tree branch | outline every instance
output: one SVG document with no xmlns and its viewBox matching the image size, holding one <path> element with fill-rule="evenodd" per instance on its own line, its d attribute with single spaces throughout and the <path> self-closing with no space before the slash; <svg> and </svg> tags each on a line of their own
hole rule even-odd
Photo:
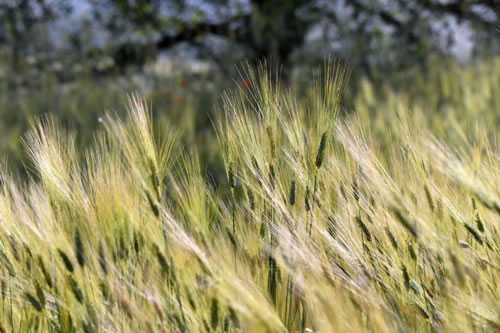
<svg viewBox="0 0 500 333">
<path fill-rule="evenodd" d="M 424 8 L 432 12 L 436 13 L 452 15 L 459 19 L 466 20 L 473 22 L 482 26 L 487 29 L 495 28 L 497 25 L 497 23 L 485 19 L 478 14 L 476 14 L 469 9 L 471 5 L 482 5 L 490 9 L 497 15 L 497 20 L 500 13 L 500 4 L 494 0 L 480 0 L 476 1 L 462 1 L 450 3 L 434 3 L 430 2 L 423 5 Z"/>
<path fill-rule="evenodd" d="M 236 42 L 244 42 L 248 34 L 244 27 L 248 26 L 246 21 L 250 19 L 250 15 L 242 15 L 231 18 L 227 21 L 216 23 L 207 23 L 205 22 L 190 26 L 184 27 L 178 34 L 166 34 L 160 38 L 156 45 L 157 49 L 165 49 L 171 47 L 180 42 L 187 41 L 193 41 L 200 36 L 206 34 L 214 34 L 227 36 L 231 36 Z"/>
</svg>

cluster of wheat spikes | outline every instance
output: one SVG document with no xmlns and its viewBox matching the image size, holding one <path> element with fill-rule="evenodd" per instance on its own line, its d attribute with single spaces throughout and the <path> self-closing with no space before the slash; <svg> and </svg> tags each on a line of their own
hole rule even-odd
<svg viewBox="0 0 500 333">
<path fill-rule="evenodd" d="M 500 154 L 498 140 L 479 128 L 472 139 L 455 140 L 452 146 L 432 134 L 416 120 L 416 114 L 403 107 L 386 130 L 391 142 L 380 145 L 365 113 L 342 117 L 337 116 L 349 71 L 341 65 L 329 64 L 312 83 L 306 97 L 299 100 L 293 88 L 284 90 L 266 69 L 241 73 L 252 82 L 225 95 L 222 116 L 215 122 L 219 146 L 227 172 L 227 181 L 216 189 L 209 183 L 196 153 L 182 151 L 172 131 L 157 139 L 146 102 L 136 96 L 129 99 L 129 119 L 125 121 L 109 116 L 104 120 L 105 130 L 97 135 L 96 144 L 83 155 L 74 150 L 74 137 L 50 118 L 41 121 L 27 134 L 25 142 L 35 172 L 32 180 L 19 181 L 4 170 L 1 175 L 0 210 L 0 332 L 323 332 L 451 332 L 466 331 L 491 332 L 500 330 L 500 193 L 499 188 Z"/>
</svg>

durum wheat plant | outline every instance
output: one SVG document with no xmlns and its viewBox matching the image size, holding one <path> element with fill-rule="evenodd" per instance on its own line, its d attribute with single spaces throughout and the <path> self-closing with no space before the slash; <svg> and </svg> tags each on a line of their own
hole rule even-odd
<svg viewBox="0 0 500 333">
<path fill-rule="evenodd" d="M 22 181 L 1 170 L 0 225 L 1 330 L 21 332 L 372 332 L 446 332 L 469 331 L 491 332 L 500 331 L 500 203 L 498 122 L 485 110 L 500 103 L 495 92 L 500 84 L 485 73 L 483 68 L 465 69 L 433 78 L 414 89 L 434 89 L 449 98 L 445 116 L 434 115 L 430 125 L 427 110 L 438 107 L 439 101 L 386 91 L 378 101 L 369 82 L 363 80 L 352 113 L 340 113 L 349 72 L 345 66 L 329 63 L 299 99 L 296 87 L 285 87 L 263 67 L 240 73 L 252 83 L 225 93 L 219 119 L 215 119 L 218 151 L 225 166 L 226 176 L 215 188 L 201 163 L 196 149 L 183 147 L 176 130 L 155 129 L 146 100 L 133 95 L 128 101 L 129 117 L 125 120 L 109 115 L 102 131 L 96 134 L 95 145 L 84 152 L 75 151 L 75 135 L 59 125 L 53 116 L 37 121 L 24 139 L 31 161 L 32 178 Z M 482 90 L 466 85 L 473 77 Z M 487 115 L 488 123 L 472 115 Z M 456 115 L 457 122 L 444 123 Z"/>
</svg>

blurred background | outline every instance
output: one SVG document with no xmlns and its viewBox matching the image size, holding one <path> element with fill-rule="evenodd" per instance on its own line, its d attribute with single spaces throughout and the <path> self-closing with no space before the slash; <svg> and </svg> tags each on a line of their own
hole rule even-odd
<svg viewBox="0 0 500 333">
<path fill-rule="evenodd" d="M 25 170 L 25 157 L 20 142 L 31 121 L 46 113 L 54 114 L 77 135 L 78 143 L 84 146 L 90 143 L 107 110 L 122 114 L 127 93 L 138 92 L 151 101 L 157 126 L 184 128 L 181 139 L 186 146 L 214 139 L 212 120 L 218 109 L 221 92 L 229 88 L 251 84 L 241 72 L 242 62 L 248 62 L 251 66 L 264 59 L 280 66 L 282 80 L 306 85 L 314 69 L 327 58 L 344 60 L 351 66 L 352 74 L 343 112 L 354 111 L 359 103 L 378 105 L 373 100 L 386 98 L 388 89 L 393 92 L 404 91 L 409 99 L 425 100 L 435 112 L 463 100 L 450 97 L 460 95 L 465 86 L 454 87 L 452 74 L 465 66 L 477 66 L 478 75 L 498 75 L 500 0 L 193 0 L 0 0 L 0 154 L 14 169 Z M 205 146 L 200 150 L 202 159 L 216 166 L 214 149 Z M 462 82 L 473 80 L 477 76 L 464 74 Z M 499 121 L 494 111 L 491 121 Z M 484 103 L 491 113 L 491 103 Z"/>
</svg>

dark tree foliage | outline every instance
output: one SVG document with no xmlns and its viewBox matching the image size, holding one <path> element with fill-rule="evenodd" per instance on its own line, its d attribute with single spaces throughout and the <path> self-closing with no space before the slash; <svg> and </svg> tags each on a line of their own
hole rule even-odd
<svg viewBox="0 0 500 333">
<path fill-rule="evenodd" d="M 305 58 L 325 52 L 346 58 L 360 66 L 386 62 L 395 65 L 401 65 L 425 62 L 429 55 L 435 53 L 449 54 L 457 26 L 465 26 L 473 35 L 474 48 L 483 52 L 498 52 L 498 24 L 500 16 L 500 1 L 495 0 L 273 0 L 83 0 L 91 9 L 94 23 L 110 36 L 106 50 L 112 56 L 119 67 L 125 67 L 131 64 L 142 64 L 160 51 L 169 49 L 181 43 L 187 43 L 214 58 L 220 57 L 220 52 L 214 49 L 214 38 L 242 49 L 247 58 L 270 58 L 285 65 L 298 57 Z M 37 23 L 52 20 L 58 15 L 64 15 L 61 9 L 69 7 L 67 1 L 31 0 L 3 0 L 0 5 L 0 43 L 7 44 L 18 54 L 28 43 L 29 33 Z M 312 35 L 321 36 L 317 45 L 303 47 Z"/>
<path fill-rule="evenodd" d="M 19 57 L 23 56 L 26 51 L 31 51 L 38 46 L 35 32 L 41 28 L 43 24 L 54 20 L 59 16 L 67 14 L 70 8 L 67 0 L 60 0 L 56 1 L 46 0 L 0 0 L 0 46 L 6 46 L 11 49 L 15 65 L 18 63 Z"/>
<path fill-rule="evenodd" d="M 340 56 L 351 57 L 355 52 L 360 62 L 380 62 L 384 59 L 374 59 L 373 53 L 377 53 L 396 64 L 425 60 L 430 51 L 448 53 L 456 26 L 462 24 L 475 33 L 474 39 L 478 48 L 484 48 L 484 44 L 497 33 L 497 26 L 500 15 L 500 0 L 392 0 L 388 1 L 374 0 L 272 0 L 251 0 L 241 1 L 223 0 L 185 1 L 181 0 L 163 1 L 107 0 L 107 4 L 114 16 L 112 20 L 117 28 L 121 25 L 130 25 L 148 32 L 156 31 L 156 38 L 150 41 L 157 50 L 167 49 L 181 42 L 188 42 L 203 47 L 203 37 L 216 36 L 226 38 L 245 48 L 247 56 L 272 58 L 282 63 L 288 63 L 296 50 L 302 46 L 308 33 L 315 29 L 326 36 L 325 43 L 338 43 L 345 53 Z M 449 46 L 442 42 L 448 38 Z"/>
</svg>

